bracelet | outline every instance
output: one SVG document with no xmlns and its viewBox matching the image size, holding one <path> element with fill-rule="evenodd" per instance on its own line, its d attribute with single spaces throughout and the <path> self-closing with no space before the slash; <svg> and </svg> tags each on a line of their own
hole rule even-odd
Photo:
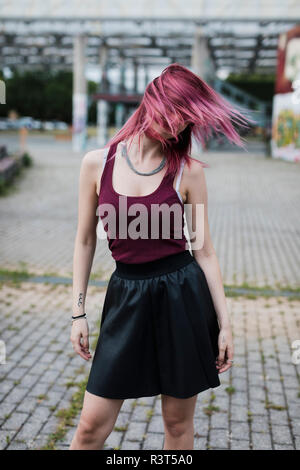
<svg viewBox="0 0 300 470">
<path fill-rule="evenodd" d="M 72 322 L 78 319 L 82 318 L 86 318 L 86 313 L 83 314 L 78 316 L 72 316 Z"/>
</svg>

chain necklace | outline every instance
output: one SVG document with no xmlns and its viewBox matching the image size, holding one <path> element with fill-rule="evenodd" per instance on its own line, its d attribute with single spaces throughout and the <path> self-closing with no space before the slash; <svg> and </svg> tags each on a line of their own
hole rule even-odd
<svg viewBox="0 0 300 470">
<path fill-rule="evenodd" d="M 164 156 L 159 166 L 155 169 L 148 173 L 146 173 L 140 172 L 133 167 L 132 163 L 129 158 L 127 151 L 127 149 L 126 142 L 122 142 L 122 154 L 126 159 L 127 162 L 129 166 L 135 173 L 140 175 L 147 176 L 154 174 L 160 171 L 165 165 L 166 161 L 166 157 Z"/>
</svg>

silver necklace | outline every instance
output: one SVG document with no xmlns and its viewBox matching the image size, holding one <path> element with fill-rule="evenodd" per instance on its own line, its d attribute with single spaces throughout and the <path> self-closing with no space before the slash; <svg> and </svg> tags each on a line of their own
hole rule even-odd
<svg viewBox="0 0 300 470">
<path fill-rule="evenodd" d="M 148 173 L 139 172 L 139 171 L 134 168 L 129 158 L 127 151 L 127 147 L 125 142 L 122 142 L 122 154 L 126 159 L 127 162 L 129 166 L 135 173 L 140 175 L 147 176 L 154 174 L 160 171 L 165 165 L 166 161 L 166 157 L 164 156 L 159 166 L 155 169 Z"/>
</svg>

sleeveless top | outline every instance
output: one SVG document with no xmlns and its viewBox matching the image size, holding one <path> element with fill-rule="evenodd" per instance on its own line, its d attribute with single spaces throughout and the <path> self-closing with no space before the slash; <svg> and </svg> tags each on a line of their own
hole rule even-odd
<svg viewBox="0 0 300 470">
<path fill-rule="evenodd" d="M 155 260 L 173 254 L 187 250 L 188 245 L 184 232 L 184 208 L 182 199 L 179 191 L 179 187 L 184 165 L 184 160 L 181 161 L 179 174 L 176 184 L 176 189 L 173 188 L 173 178 L 171 174 L 165 175 L 156 190 L 146 196 L 127 196 L 119 194 L 114 190 L 112 180 L 117 143 L 105 149 L 98 201 L 97 213 L 102 220 L 103 234 L 107 239 L 109 248 L 114 259 L 126 263 L 141 263 Z"/>
</svg>

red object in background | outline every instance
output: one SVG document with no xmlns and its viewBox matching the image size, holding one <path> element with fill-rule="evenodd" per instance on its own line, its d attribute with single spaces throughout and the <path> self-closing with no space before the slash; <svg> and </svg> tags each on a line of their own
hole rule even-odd
<svg viewBox="0 0 300 470">
<path fill-rule="evenodd" d="M 299 25 L 284 33 L 280 34 L 279 36 L 277 54 L 277 68 L 275 90 L 275 94 L 284 93 L 289 93 L 294 91 L 292 87 L 292 83 L 289 78 L 285 77 L 286 56 L 288 43 L 291 39 L 299 38 L 300 42 L 300 25 Z M 300 56 L 300 50 L 299 53 Z"/>
</svg>

